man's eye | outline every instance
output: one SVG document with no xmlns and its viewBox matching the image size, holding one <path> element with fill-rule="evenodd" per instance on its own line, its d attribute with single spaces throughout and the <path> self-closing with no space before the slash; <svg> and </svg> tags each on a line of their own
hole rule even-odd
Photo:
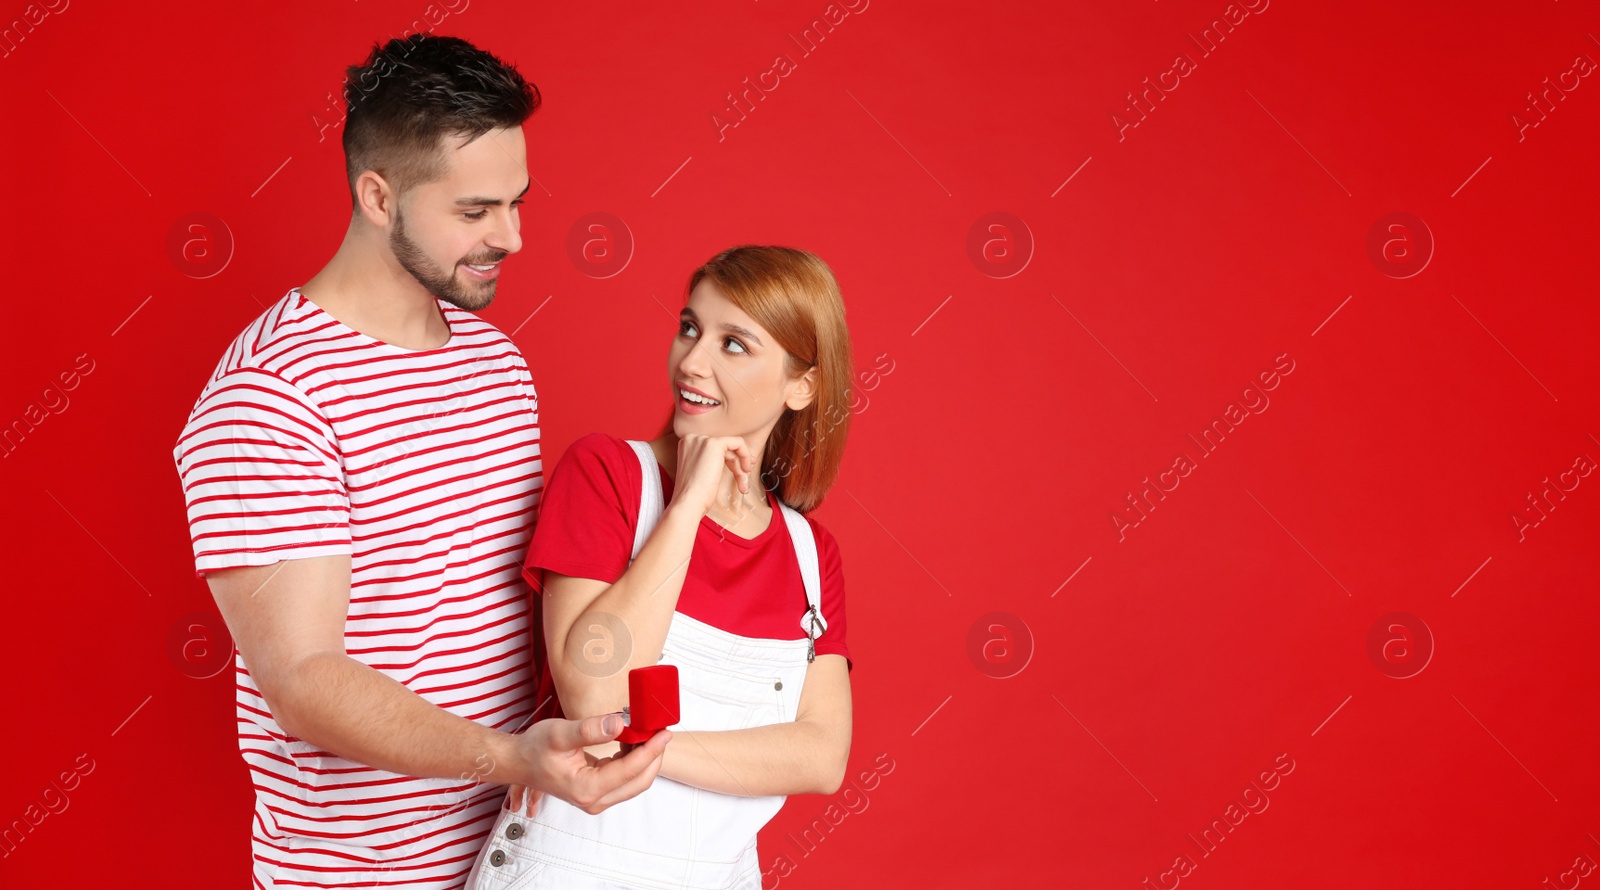
<svg viewBox="0 0 1600 890">
<path fill-rule="evenodd" d="M 465 219 L 476 221 L 484 218 L 487 213 L 487 209 L 476 212 L 464 214 Z M 524 199 L 515 199 L 509 203 L 513 210 L 520 205 L 524 203 Z"/>
</svg>

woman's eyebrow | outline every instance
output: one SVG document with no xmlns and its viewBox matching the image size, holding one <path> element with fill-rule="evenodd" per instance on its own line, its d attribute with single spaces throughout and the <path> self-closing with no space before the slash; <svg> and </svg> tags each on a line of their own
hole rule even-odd
<svg viewBox="0 0 1600 890">
<path fill-rule="evenodd" d="M 759 345 L 764 345 L 760 337 L 753 332 L 743 327 L 726 322 L 721 325 L 722 330 L 744 336 Z M 698 323 L 698 319 L 692 309 L 685 308 L 680 313 L 680 319 L 686 319 Z"/>
<path fill-rule="evenodd" d="M 758 336 L 751 331 L 742 327 L 728 323 L 724 323 L 721 327 L 725 331 L 742 335 L 753 341 L 759 345 L 764 345 Z"/>
</svg>

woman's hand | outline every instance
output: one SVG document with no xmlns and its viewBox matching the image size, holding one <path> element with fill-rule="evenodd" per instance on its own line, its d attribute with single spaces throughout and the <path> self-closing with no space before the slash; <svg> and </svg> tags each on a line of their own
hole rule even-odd
<svg viewBox="0 0 1600 890">
<path fill-rule="evenodd" d="M 697 434 L 687 434 L 678 440 L 678 467 L 671 506 L 687 510 L 698 516 L 704 516 L 713 506 L 721 506 L 729 513 L 739 514 L 738 504 L 742 502 L 742 495 L 750 492 L 750 473 L 755 470 L 755 458 L 743 437 L 731 436 L 714 437 Z M 732 503 L 722 506 L 716 502 L 724 468 L 733 473 L 739 497 Z"/>
</svg>

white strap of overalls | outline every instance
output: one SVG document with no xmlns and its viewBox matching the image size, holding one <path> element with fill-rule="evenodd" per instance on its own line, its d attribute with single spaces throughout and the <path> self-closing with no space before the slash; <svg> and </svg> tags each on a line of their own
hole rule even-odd
<svg viewBox="0 0 1600 890">
<path fill-rule="evenodd" d="M 800 622 L 803 633 L 813 641 L 826 630 L 827 624 L 823 617 L 820 599 L 820 572 L 818 551 L 811 527 L 802 514 L 780 501 L 780 508 L 795 550 L 808 602 L 808 611 L 802 615 Z M 643 480 L 639 518 L 636 528 L 631 559 L 636 558 L 665 509 L 664 495 L 660 481 L 658 464 L 653 451 L 646 441 L 628 440 L 639 461 Z"/>
<path fill-rule="evenodd" d="M 818 551 L 812 530 L 808 522 L 802 514 L 780 501 L 780 507 L 796 552 L 809 607 L 801 619 L 801 626 L 804 633 L 814 641 L 827 628 L 820 602 L 820 576 Z"/>
<path fill-rule="evenodd" d="M 630 440 L 628 444 L 632 447 L 640 463 L 643 481 L 640 510 L 630 561 L 638 555 L 665 509 L 664 496 L 660 480 L 658 464 L 653 451 L 647 442 Z"/>
</svg>

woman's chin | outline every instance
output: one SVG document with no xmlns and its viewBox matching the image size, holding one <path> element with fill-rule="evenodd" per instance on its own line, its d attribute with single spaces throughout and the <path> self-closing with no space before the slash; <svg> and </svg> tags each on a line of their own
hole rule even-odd
<svg viewBox="0 0 1600 890">
<path fill-rule="evenodd" d="M 703 414 L 692 414 L 679 410 L 675 410 L 673 418 L 673 430 L 675 435 L 680 438 L 690 433 L 707 436 L 719 436 L 730 435 L 707 415 Z"/>
</svg>

